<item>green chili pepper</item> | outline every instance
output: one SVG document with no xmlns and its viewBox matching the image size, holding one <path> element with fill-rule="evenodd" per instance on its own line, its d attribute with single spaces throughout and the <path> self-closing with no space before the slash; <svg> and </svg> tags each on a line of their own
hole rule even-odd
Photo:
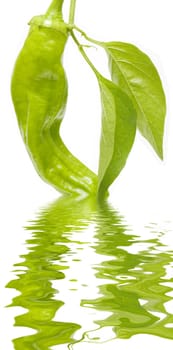
<svg viewBox="0 0 173 350">
<path fill-rule="evenodd" d="M 67 82 L 65 73 L 61 62 L 64 49 L 68 36 L 67 27 L 63 21 L 62 16 L 62 8 L 63 0 L 54 0 L 45 15 L 34 17 L 31 21 L 29 34 L 19 55 L 16 62 L 12 78 L 12 83 L 11 88 L 13 101 L 18 120 L 19 127 L 25 144 L 37 171 L 42 178 L 61 192 L 77 194 L 82 192 L 89 193 L 95 193 L 97 185 L 97 176 L 71 154 L 64 144 L 60 136 L 60 127 L 63 117 L 67 100 Z"/>
</svg>

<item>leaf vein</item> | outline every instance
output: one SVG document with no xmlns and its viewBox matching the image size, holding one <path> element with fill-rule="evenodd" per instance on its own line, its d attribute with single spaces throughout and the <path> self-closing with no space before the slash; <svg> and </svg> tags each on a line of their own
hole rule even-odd
<svg viewBox="0 0 173 350">
<path fill-rule="evenodd" d="M 139 68 L 134 64 L 128 61 L 124 60 L 122 60 L 118 59 L 117 61 L 116 59 L 116 62 L 120 62 L 130 65 L 140 72 L 150 80 L 154 81 L 155 79 L 150 76 L 145 72 L 141 69 Z"/>
<path fill-rule="evenodd" d="M 137 99 L 132 87 L 130 85 L 128 81 L 128 80 L 125 75 L 121 69 L 120 65 L 116 62 L 118 61 L 114 59 L 114 57 L 110 51 L 108 50 L 109 53 L 113 61 L 116 64 L 118 69 L 122 75 L 126 83 L 129 90 L 133 97 L 143 116 L 146 121 L 147 125 L 151 126 L 150 125 L 150 124 L 143 109 L 141 105 Z M 154 143 L 156 147 L 157 149 L 157 147 L 153 133 L 151 129 L 150 128 L 150 133 L 152 137 Z"/>
</svg>

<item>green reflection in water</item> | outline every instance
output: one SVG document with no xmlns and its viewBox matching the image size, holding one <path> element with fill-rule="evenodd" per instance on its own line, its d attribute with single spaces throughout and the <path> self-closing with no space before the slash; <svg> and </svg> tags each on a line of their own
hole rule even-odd
<svg viewBox="0 0 173 350">
<path fill-rule="evenodd" d="M 15 264 L 18 268 L 20 273 L 20 267 L 25 267 L 28 269 L 18 276 L 18 279 L 12 281 L 6 286 L 9 288 L 16 288 L 21 294 L 13 299 L 12 306 L 22 306 L 28 310 L 25 314 L 15 317 L 15 326 L 19 326 L 28 327 L 37 330 L 36 334 L 22 337 L 14 340 L 14 349 L 21 350 L 37 349 L 44 350 L 49 349 L 54 345 L 69 343 L 72 341 L 74 332 L 80 328 L 80 324 L 64 322 L 55 322 L 53 319 L 57 311 L 63 306 L 63 302 L 54 297 L 57 292 L 52 286 L 52 280 L 60 280 L 65 278 L 65 270 L 69 267 L 62 263 L 65 256 L 70 253 L 68 246 L 70 239 L 68 236 L 73 230 L 83 230 L 87 224 L 87 221 L 90 216 L 92 205 L 90 201 L 78 201 L 71 198 L 61 198 L 40 213 L 35 221 L 31 221 L 31 225 L 25 228 L 32 231 L 32 235 L 31 239 L 27 240 L 28 252 L 25 256 L 21 256 L 25 261 Z"/>
<path fill-rule="evenodd" d="M 84 341 L 91 341 L 98 342 L 103 340 L 102 332 L 108 332 L 110 328 L 114 333 L 114 337 L 128 338 L 136 334 L 143 333 L 161 336 L 166 338 L 173 339 L 173 315 L 166 310 L 166 304 L 173 299 L 168 295 L 173 289 L 167 283 L 173 282 L 173 278 L 166 278 L 166 267 L 172 263 L 173 253 L 164 246 L 158 233 L 152 234 L 150 239 L 145 239 L 139 235 L 134 235 L 123 222 L 123 218 L 105 202 L 101 205 L 96 204 L 95 200 L 91 198 L 80 200 L 70 197 L 63 197 L 40 212 L 35 221 L 32 221 L 26 229 L 32 232 L 31 238 L 26 242 L 28 251 L 23 257 L 23 262 L 15 264 L 19 272 L 15 272 L 18 278 L 10 282 L 7 287 L 17 289 L 21 294 L 13 299 L 11 306 L 21 306 L 26 309 L 24 314 L 15 317 L 15 326 L 28 327 L 35 330 L 35 334 L 20 337 L 13 341 L 15 350 L 26 350 L 33 349 L 42 350 L 51 349 L 54 345 L 66 344 L 71 349 L 75 348 L 75 344 Z M 62 299 L 63 292 L 73 305 L 73 295 L 79 291 L 80 277 L 74 275 L 74 271 L 70 278 L 70 284 L 66 284 L 72 262 L 76 264 L 76 270 L 81 271 L 83 275 L 88 274 L 83 270 L 89 266 L 94 280 L 86 277 L 84 299 L 83 292 L 78 293 L 79 302 L 76 307 L 76 316 L 69 310 L 69 321 L 61 320 L 62 311 L 66 304 Z M 97 295 L 92 297 L 92 283 L 97 286 Z M 88 235 L 88 240 L 83 234 L 89 225 Z M 85 322 L 85 312 L 90 319 L 90 324 Z M 87 253 L 89 247 L 93 254 L 85 256 L 85 250 Z M 81 250 L 83 254 L 84 265 L 81 260 Z M 81 314 L 81 309 L 84 317 L 75 317 Z M 53 287 L 53 281 L 56 281 L 56 288 Z M 89 313 L 91 309 L 95 312 Z"/>
<path fill-rule="evenodd" d="M 155 335 L 166 338 L 173 339 L 173 314 L 166 311 L 166 304 L 173 299 L 167 294 L 173 291 L 173 287 L 168 286 L 168 283 L 173 282 L 173 278 L 166 278 L 166 267 L 171 266 L 173 259 L 173 251 L 169 251 L 166 246 L 162 243 L 156 231 L 153 239 L 143 239 L 139 236 L 132 236 L 120 223 L 119 217 L 106 202 L 99 211 L 97 218 L 96 237 L 98 241 L 96 249 L 96 253 L 112 257 L 109 261 L 102 262 L 96 269 L 96 277 L 104 279 L 104 283 L 99 286 L 101 297 L 91 300 L 82 300 L 81 305 L 93 308 L 99 310 L 109 311 L 111 315 L 104 319 L 95 322 L 102 327 L 111 327 L 118 338 L 128 338 L 133 335 L 142 333 Z M 140 251 L 135 252 L 135 246 L 138 244 Z M 105 280 L 109 280 L 108 284 Z"/>
</svg>

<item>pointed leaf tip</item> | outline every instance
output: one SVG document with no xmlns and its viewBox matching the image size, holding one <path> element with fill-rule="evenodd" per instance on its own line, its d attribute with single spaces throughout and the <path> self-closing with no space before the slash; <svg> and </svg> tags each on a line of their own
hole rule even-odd
<svg viewBox="0 0 173 350">
<path fill-rule="evenodd" d="M 148 56 L 135 46 L 131 44 L 119 42 L 112 42 L 108 43 L 104 43 L 104 47 L 108 54 L 109 59 L 109 63 L 112 79 L 120 87 L 125 91 L 132 100 L 137 113 L 137 125 L 139 130 L 152 146 L 159 157 L 163 160 L 163 142 L 164 126 L 166 111 L 166 99 L 159 75 L 154 65 Z"/>
</svg>

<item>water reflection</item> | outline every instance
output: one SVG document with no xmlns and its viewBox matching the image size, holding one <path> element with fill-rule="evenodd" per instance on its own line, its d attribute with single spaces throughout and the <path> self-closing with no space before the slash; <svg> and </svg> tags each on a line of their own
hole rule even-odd
<svg viewBox="0 0 173 350">
<path fill-rule="evenodd" d="M 28 349 L 46 350 L 65 343 L 68 349 L 75 349 L 75 344 L 85 342 L 101 342 L 116 338 L 128 338 L 138 333 L 145 333 L 173 339 L 173 314 L 170 310 L 169 304 L 173 299 L 171 295 L 173 288 L 173 278 L 167 275 L 167 268 L 171 266 L 173 259 L 173 253 L 162 243 L 162 234 L 155 232 L 151 234 L 149 239 L 138 234 L 134 235 L 125 223 L 124 218 L 106 202 L 99 206 L 92 198 L 80 200 L 64 197 L 41 211 L 35 220 L 31 222 L 26 229 L 31 231 L 31 238 L 26 242 L 28 251 L 22 262 L 15 264 L 17 279 L 10 282 L 7 287 L 16 289 L 21 294 L 13 299 L 11 306 L 19 306 L 25 308 L 24 313 L 15 317 L 15 326 L 28 327 L 36 332 L 13 340 L 15 350 Z"/>
<path fill-rule="evenodd" d="M 82 300 L 81 306 L 86 305 L 98 310 L 103 310 L 110 311 L 111 315 L 104 319 L 95 322 L 102 327 L 111 327 L 118 338 L 128 338 L 133 335 L 143 333 L 156 335 L 167 338 L 173 339 L 173 314 L 167 311 L 165 305 L 172 299 L 168 294 L 173 288 L 167 285 L 167 283 L 173 282 L 173 278 L 166 278 L 166 268 L 170 265 L 173 260 L 173 251 L 168 251 L 167 247 L 161 242 L 161 238 L 159 233 L 155 232 L 154 237 L 146 240 L 139 235 L 134 236 L 120 224 L 119 216 L 105 203 L 103 207 L 99 209 L 99 215 L 97 216 L 96 237 L 98 241 L 96 248 L 96 253 L 111 256 L 111 260 L 102 262 L 96 269 L 96 276 L 105 280 L 99 287 L 101 297 L 91 300 Z"/>
</svg>

